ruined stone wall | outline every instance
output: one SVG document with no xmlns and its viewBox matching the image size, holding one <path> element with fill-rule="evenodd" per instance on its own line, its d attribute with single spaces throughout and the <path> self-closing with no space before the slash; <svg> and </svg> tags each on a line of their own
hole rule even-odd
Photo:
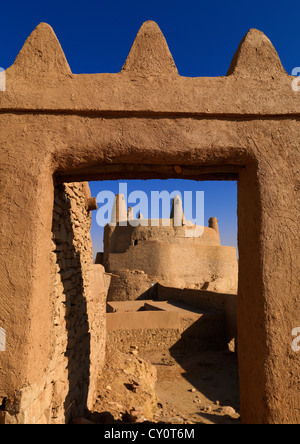
<svg viewBox="0 0 300 444">
<path fill-rule="evenodd" d="M 71 183 L 55 187 L 52 234 L 53 241 L 50 261 L 51 275 L 49 296 L 51 309 L 52 330 L 48 339 L 50 353 L 48 358 L 49 366 L 45 369 L 41 382 L 22 389 L 13 405 L 5 400 L 0 417 L 0 423 L 25 423 L 59 424 L 68 423 L 71 418 L 82 415 L 85 409 L 93 404 L 95 396 L 95 385 L 99 372 L 104 364 L 106 334 L 105 307 L 108 281 L 104 276 L 104 267 L 93 265 L 93 253 L 90 233 L 91 223 L 91 215 L 87 207 L 90 191 L 87 183 Z"/>
<path fill-rule="evenodd" d="M 226 347 L 226 336 L 224 320 L 221 313 L 214 318 L 195 322 L 189 318 L 182 318 L 177 328 L 175 326 L 171 328 L 145 328 L 141 329 L 137 328 L 127 329 L 123 329 L 120 325 L 120 329 L 108 329 L 107 334 L 107 347 L 127 352 L 137 347 L 141 351 L 153 351 L 180 348 L 196 348 L 197 350 L 218 349 L 222 349 Z M 126 313 L 127 317 L 130 317 L 130 314 Z"/>
<path fill-rule="evenodd" d="M 92 247 L 89 233 L 91 221 L 86 211 L 86 196 L 83 184 L 70 184 L 57 187 L 55 193 L 55 200 L 53 216 L 53 232 L 52 275 L 52 299 L 54 319 L 54 331 L 53 354 L 51 361 L 53 368 L 51 378 L 54 382 L 53 387 L 51 417 L 51 422 L 62 422 L 79 413 L 86 406 L 89 384 L 90 338 L 87 311 L 87 304 L 91 296 L 92 260 Z"/>
<path fill-rule="evenodd" d="M 106 295 L 104 279 L 104 269 L 100 266 L 94 266 L 92 261 L 93 255 L 90 232 L 91 224 L 91 215 L 87 208 L 87 203 L 90 196 L 89 186 L 85 183 L 73 183 L 57 187 L 55 193 L 55 202 L 53 216 L 53 224 L 54 250 L 52 254 L 52 281 L 54 320 L 54 333 L 53 356 L 51 360 L 53 370 L 51 378 L 54 382 L 53 387 L 51 417 L 51 422 L 68 422 L 71 417 L 82 415 L 84 410 L 93 400 L 95 387 L 95 381 L 104 362 L 105 338 L 105 309 Z"/>
<path fill-rule="evenodd" d="M 196 349 L 210 349 L 226 347 L 227 342 L 226 337 L 226 316 L 224 311 L 220 310 L 215 310 L 203 311 L 181 304 L 170 304 L 166 301 L 160 302 L 139 300 L 141 301 L 108 302 L 106 318 L 107 322 L 107 347 L 127 351 L 136 347 L 141 351 L 150 351 L 171 349 L 171 347 L 184 348 L 196 347 Z"/>
<path fill-rule="evenodd" d="M 156 329 L 152 329 L 112 330 L 108 331 L 107 338 L 107 346 L 120 351 L 127 352 L 137 347 L 141 351 L 150 351 L 165 350 L 169 349 L 179 341 L 181 337 L 180 329 Z"/>
<path fill-rule="evenodd" d="M 162 286 L 164 285 L 157 284 L 156 289 L 156 296 L 159 301 L 165 301 L 178 302 L 197 307 L 203 310 L 219 310 L 224 312 L 226 316 L 226 324 L 227 340 L 228 342 L 237 337 L 237 300 L 238 296 L 235 294 L 211 292 L 206 290 L 184 289 Z"/>
</svg>

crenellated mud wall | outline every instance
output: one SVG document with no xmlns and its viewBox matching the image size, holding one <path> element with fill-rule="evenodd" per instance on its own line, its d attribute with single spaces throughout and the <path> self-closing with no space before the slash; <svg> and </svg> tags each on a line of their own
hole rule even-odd
<svg viewBox="0 0 300 444">
<path fill-rule="evenodd" d="M 293 331 L 299 324 L 300 303 L 299 294 L 299 234 L 300 94 L 292 89 L 293 78 L 286 73 L 276 51 L 268 38 L 258 30 L 250 30 L 237 49 L 227 75 L 214 78 L 187 78 L 179 75 L 163 35 L 155 23 L 147 22 L 141 28 L 122 71 L 116 74 L 75 75 L 71 71 L 61 47 L 50 25 L 42 24 L 31 34 L 12 67 L 6 70 L 6 91 L 0 91 L 0 326 L 6 333 L 5 351 L 0 351 L 0 404 L 2 412 L 31 412 L 27 417 L 18 416 L 18 422 L 44 421 L 54 416 L 51 408 L 34 418 L 34 402 L 50 406 L 53 398 L 49 371 L 55 354 L 69 365 L 63 376 L 63 392 L 73 393 L 65 384 L 79 359 L 75 352 L 80 350 L 79 344 L 62 357 L 58 344 L 54 345 L 54 298 L 49 297 L 54 268 L 64 280 L 58 283 L 61 291 L 71 292 L 86 285 L 66 270 L 60 273 L 52 237 L 54 183 L 78 182 L 109 179 L 184 178 L 200 180 L 238 180 L 238 221 L 239 277 L 237 316 L 242 423 L 299 423 L 299 398 L 300 354 L 292 350 Z M 61 333 L 70 346 L 74 338 L 87 339 L 90 320 L 83 316 L 73 338 L 73 325 L 78 318 L 71 294 L 68 325 Z M 75 407 L 70 396 L 65 404 L 65 409 L 80 409 L 86 394 L 88 360 L 85 356 L 81 373 L 82 392 Z M 85 288 L 78 306 L 78 313 L 90 302 Z M 78 260 L 78 248 L 75 256 L 66 260 Z M 57 419 L 63 415 L 60 403 Z"/>
</svg>

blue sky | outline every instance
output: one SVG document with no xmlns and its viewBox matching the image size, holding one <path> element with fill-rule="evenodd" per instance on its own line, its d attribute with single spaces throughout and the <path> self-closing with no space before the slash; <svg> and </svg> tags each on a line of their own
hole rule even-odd
<svg viewBox="0 0 300 444">
<path fill-rule="evenodd" d="M 212 76 L 225 75 L 227 71 L 234 53 L 240 41 L 250 28 L 258 28 L 270 38 L 280 56 L 285 69 L 290 73 L 294 66 L 300 66 L 299 41 L 300 2 L 290 2 L 263 0 L 230 1 L 172 0 L 105 0 L 87 0 L 83 1 L 57 0 L 46 1 L 29 0 L 25 1 L 1 1 L 0 28 L 1 43 L 0 50 L 0 66 L 7 68 L 12 64 L 27 37 L 40 22 L 47 22 L 53 27 L 62 45 L 73 73 L 118 72 L 124 63 L 137 32 L 143 22 L 150 19 L 158 23 L 166 38 L 180 74 L 188 76 Z"/>
<path fill-rule="evenodd" d="M 52 26 L 59 39 L 73 73 L 92 73 L 119 72 L 125 61 L 138 30 L 144 21 L 153 20 L 157 22 L 165 36 L 180 74 L 186 76 L 213 76 L 225 75 L 240 41 L 250 28 L 256 28 L 264 32 L 270 39 L 278 52 L 284 67 L 289 74 L 295 66 L 300 66 L 299 31 L 300 3 L 293 2 L 253 0 L 237 1 L 165 0 L 117 0 L 105 1 L 101 0 L 71 1 L 67 0 L 37 1 L 21 1 L 1 2 L 0 27 L 1 44 L 0 49 L 0 66 L 6 69 L 12 64 L 28 36 L 40 22 L 47 22 Z M 205 222 L 213 215 L 220 219 L 221 240 L 223 244 L 236 246 L 236 182 L 201 182 L 184 185 L 178 181 L 167 185 L 173 189 L 203 190 L 205 194 Z M 155 186 L 157 190 L 168 189 L 165 182 L 159 183 L 155 181 L 129 185 L 148 192 Z M 92 235 L 96 251 L 101 248 L 101 230 L 93 223 Z M 96 195 L 102 189 L 116 189 L 116 184 L 92 183 L 92 194 Z"/>
</svg>

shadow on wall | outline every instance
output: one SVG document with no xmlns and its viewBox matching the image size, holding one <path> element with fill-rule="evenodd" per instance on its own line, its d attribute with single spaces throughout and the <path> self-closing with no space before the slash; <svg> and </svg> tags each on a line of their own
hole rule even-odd
<svg viewBox="0 0 300 444">
<path fill-rule="evenodd" d="M 158 300 L 158 285 L 159 284 L 155 283 L 147 290 L 140 295 L 137 299 L 138 300 Z"/>
<path fill-rule="evenodd" d="M 53 396 L 52 418 L 55 422 L 59 416 L 55 414 L 55 404 L 58 410 L 63 407 L 66 424 L 73 418 L 83 416 L 86 409 L 90 382 L 90 337 L 87 310 L 87 303 L 84 291 L 83 271 L 80 251 L 76 251 L 74 244 L 74 226 L 71 216 L 71 202 L 64 185 L 56 187 L 53 221 L 53 228 L 58 270 L 62 286 L 56 295 L 56 312 L 64 313 L 55 324 L 56 348 L 55 353 L 63 354 L 67 362 L 67 375 L 64 367 L 55 369 L 53 386 L 57 386 Z"/>
</svg>

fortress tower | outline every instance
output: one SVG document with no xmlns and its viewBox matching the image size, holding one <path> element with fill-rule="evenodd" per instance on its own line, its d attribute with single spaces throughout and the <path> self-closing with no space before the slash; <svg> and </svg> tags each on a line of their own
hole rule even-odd
<svg viewBox="0 0 300 444">
<path fill-rule="evenodd" d="M 104 248 L 103 261 L 106 271 L 114 275 L 109 291 L 108 300 L 132 300 L 139 299 L 149 291 L 157 283 L 167 286 L 179 288 L 202 289 L 225 293 L 237 293 L 238 269 L 237 255 L 234 247 L 221 246 L 218 223 L 217 218 L 210 218 L 208 227 L 200 227 L 185 219 L 181 199 L 178 195 L 173 199 L 170 219 L 145 219 L 141 218 L 134 220 L 132 207 L 127 211 L 124 195 L 117 195 L 112 213 L 111 223 L 104 228 Z"/>
</svg>

